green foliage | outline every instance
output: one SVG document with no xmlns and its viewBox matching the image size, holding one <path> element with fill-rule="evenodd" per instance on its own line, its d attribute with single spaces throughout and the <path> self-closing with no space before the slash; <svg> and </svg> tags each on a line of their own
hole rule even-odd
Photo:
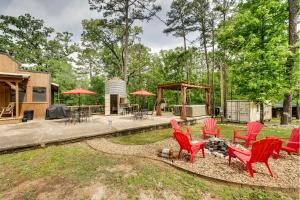
<svg viewBox="0 0 300 200">
<path fill-rule="evenodd" d="M 286 2 L 273 0 L 266 1 L 250 0 L 252 1 L 242 2 L 239 4 L 237 14 L 232 17 L 219 28 L 217 35 L 218 42 L 223 48 L 229 50 L 232 77 L 232 82 L 236 87 L 236 93 L 240 94 L 249 99 L 255 101 L 263 102 L 267 100 L 275 100 L 281 97 L 280 94 L 284 94 L 285 82 L 286 78 L 284 68 L 285 63 L 287 56 L 287 30 L 286 18 L 287 20 Z"/>
<path fill-rule="evenodd" d="M 70 63 L 73 59 L 69 56 L 78 50 L 77 45 L 71 42 L 72 34 L 68 32 L 58 33 L 54 35 L 54 28 L 46 27 L 43 20 L 37 19 L 28 14 L 24 14 L 17 17 L 0 15 L 0 50 L 8 53 L 21 63 L 30 64 L 34 64 L 35 66 L 25 70 L 36 70 L 50 73 L 52 77 L 52 81 L 58 84 L 61 92 L 72 88 L 76 86 L 76 75 Z M 67 97 L 63 96 L 62 99 L 67 101 L 73 97 Z M 56 102 L 60 99 L 56 96 Z"/>
<path fill-rule="evenodd" d="M 173 36 L 178 37 L 183 37 L 184 41 L 184 47 L 186 50 L 186 38 L 188 33 L 192 31 L 194 31 L 193 22 L 191 14 L 191 3 L 190 3 L 186 0 L 176 0 L 172 2 L 170 11 L 167 14 L 168 18 L 167 20 L 167 24 L 165 24 L 169 27 L 162 32 L 167 33 L 173 33 Z"/>
<path fill-rule="evenodd" d="M 95 92 L 96 92 L 96 95 L 93 95 L 89 97 L 92 99 L 92 102 L 90 103 L 94 104 L 103 105 L 104 103 L 104 95 L 105 83 L 103 78 L 99 76 L 96 76 L 92 78 L 90 83 L 91 83 L 90 89 Z"/>
<path fill-rule="evenodd" d="M 32 63 L 40 65 L 44 64 L 43 63 L 43 50 L 47 45 L 47 38 L 54 32 L 54 28 L 45 27 L 43 20 L 36 19 L 29 14 L 25 14 L 18 17 L 0 15 L 0 50 L 8 53 L 14 57 L 19 61 L 25 63 Z"/>
</svg>

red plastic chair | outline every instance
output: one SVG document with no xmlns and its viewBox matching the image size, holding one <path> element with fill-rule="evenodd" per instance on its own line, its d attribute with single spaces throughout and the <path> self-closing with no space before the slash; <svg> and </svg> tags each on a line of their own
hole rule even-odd
<svg viewBox="0 0 300 200">
<path fill-rule="evenodd" d="M 176 120 L 174 119 L 173 118 L 170 122 L 171 126 L 172 127 L 174 132 L 176 131 L 181 132 L 189 136 L 190 138 L 191 141 L 192 139 L 191 131 L 189 127 L 186 127 L 186 131 L 183 130 L 183 127 L 179 126 Z"/>
<path fill-rule="evenodd" d="M 183 150 L 187 150 L 190 155 L 190 163 L 192 163 L 194 159 L 195 154 L 202 150 L 202 154 L 203 158 L 205 157 L 204 152 L 204 146 L 205 142 L 201 142 L 191 143 L 187 136 L 188 135 L 186 135 L 180 131 L 174 131 L 174 138 L 176 139 L 180 146 L 179 155 L 178 153 L 178 158 L 179 158 L 182 151 Z"/>
<path fill-rule="evenodd" d="M 204 120 L 204 127 L 202 127 L 203 137 L 204 140 L 206 137 L 206 135 L 212 135 L 216 137 L 219 137 L 220 135 L 220 128 L 218 128 L 216 127 L 217 121 L 216 119 L 211 118 Z"/>
<path fill-rule="evenodd" d="M 243 163 L 245 164 L 247 169 L 248 169 L 250 176 L 253 177 L 253 173 L 252 164 L 258 162 L 265 163 L 272 177 L 274 175 L 273 174 L 268 163 L 268 160 L 271 155 L 273 155 L 274 151 L 276 151 L 276 149 L 282 145 L 282 141 L 279 139 L 270 138 L 266 138 L 259 141 L 254 142 L 252 146 L 252 150 L 250 151 L 247 150 L 243 151 L 240 150 L 231 146 L 229 146 L 228 150 L 229 162 L 229 166 L 231 162 L 231 157 L 234 155 Z"/>
<path fill-rule="evenodd" d="M 294 128 L 292 131 L 291 135 L 287 144 L 287 146 L 283 146 L 282 145 L 281 150 L 286 151 L 290 156 L 292 152 L 297 153 L 299 156 L 300 154 L 300 128 Z"/>
<path fill-rule="evenodd" d="M 261 129 L 263 128 L 263 124 L 262 124 L 258 122 L 248 122 L 247 125 L 247 130 L 238 130 L 234 130 L 234 139 L 233 143 L 237 142 L 236 141 L 236 139 L 240 139 L 245 140 L 246 144 L 246 147 L 249 147 L 251 141 L 256 141 L 256 138 L 258 134 L 260 134 Z M 246 135 L 242 136 L 238 135 L 239 132 L 243 132 L 244 131 L 246 132 Z"/>
</svg>

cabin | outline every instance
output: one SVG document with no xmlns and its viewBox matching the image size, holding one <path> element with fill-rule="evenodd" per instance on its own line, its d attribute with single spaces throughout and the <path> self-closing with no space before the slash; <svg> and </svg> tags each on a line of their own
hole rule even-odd
<svg viewBox="0 0 300 200">
<path fill-rule="evenodd" d="M 51 84 L 51 77 L 49 73 L 32 71 L 23 70 L 19 69 L 21 65 L 9 55 L 5 53 L 0 52 L 0 124 L 16 123 L 20 122 L 23 117 L 24 113 L 28 112 L 33 113 L 33 119 L 45 119 L 46 110 L 53 101 L 54 93 L 58 91 L 58 85 L 54 84 Z"/>
</svg>

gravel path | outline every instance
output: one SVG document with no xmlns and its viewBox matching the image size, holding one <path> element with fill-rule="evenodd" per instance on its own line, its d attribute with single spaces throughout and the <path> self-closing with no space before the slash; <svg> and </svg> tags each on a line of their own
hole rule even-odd
<svg viewBox="0 0 300 200">
<path fill-rule="evenodd" d="M 157 150 L 164 148 L 169 148 L 178 151 L 179 147 L 176 141 L 172 138 L 166 139 L 152 144 L 142 145 L 123 145 L 114 143 L 104 138 L 99 139 L 90 140 L 86 142 L 93 148 L 103 152 L 114 154 L 146 157 L 163 161 L 192 172 L 209 177 L 222 180 L 243 184 L 247 184 L 259 186 L 299 189 L 299 182 L 300 174 L 299 176 L 300 168 L 299 170 L 300 158 L 294 155 L 290 156 L 284 153 L 281 153 L 281 157 L 277 160 L 270 158 L 269 163 L 275 177 L 271 177 L 265 165 L 259 163 L 253 164 L 254 172 L 254 178 L 250 177 L 243 164 L 236 160 L 235 159 L 229 167 L 228 162 L 225 158 L 216 157 L 207 153 L 203 159 L 200 152 L 195 157 L 193 164 L 189 164 L 184 157 L 172 161 L 169 159 L 162 158 L 157 156 Z"/>
</svg>

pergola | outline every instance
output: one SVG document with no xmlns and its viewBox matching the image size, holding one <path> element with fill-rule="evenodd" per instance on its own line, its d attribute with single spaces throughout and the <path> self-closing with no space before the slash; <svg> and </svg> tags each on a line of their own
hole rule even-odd
<svg viewBox="0 0 300 200">
<path fill-rule="evenodd" d="M 210 87 L 207 85 L 190 84 L 183 82 L 177 82 L 179 83 L 160 84 L 157 87 L 156 115 L 159 116 L 161 115 L 161 106 L 160 106 L 163 95 L 163 90 L 165 89 L 172 90 L 176 90 L 181 91 L 182 102 L 181 119 L 186 120 L 186 95 L 188 89 L 205 89 L 205 102 L 207 109 L 207 114 L 210 115 L 211 113 L 210 97 L 209 95 L 210 91 Z"/>
</svg>

